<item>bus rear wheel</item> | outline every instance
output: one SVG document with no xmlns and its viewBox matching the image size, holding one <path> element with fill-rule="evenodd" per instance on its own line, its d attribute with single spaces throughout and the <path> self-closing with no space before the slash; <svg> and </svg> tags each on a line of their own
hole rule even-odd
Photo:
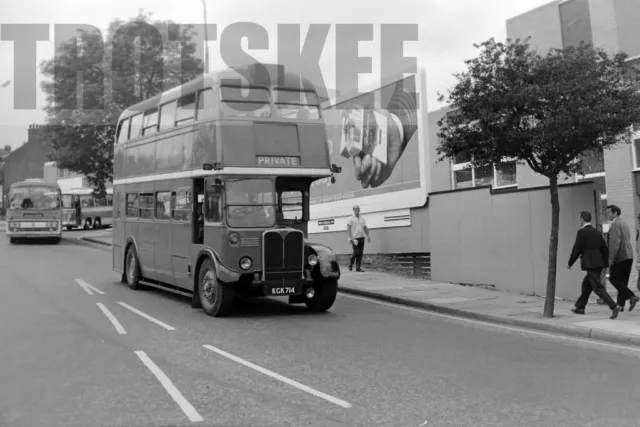
<svg viewBox="0 0 640 427">
<path fill-rule="evenodd" d="M 314 282 L 315 295 L 310 300 L 309 298 L 305 299 L 305 303 L 308 308 L 309 309 L 314 312 L 323 312 L 329 310 L 335 302 L 337 295 L 338 282 L 334 279 L 316 279 Z"/>
<path fill-rule="evenodd" d="M 220 284 L 217 277 L 214 263 L 209 258 L 203 262 L 200 268 L 198 276 L 198 291 L 200 302 L 204 312 L 208 315 L 214 317 L 222 317 L 227 315 L 231 312 L 234 298 L 234 294 L 233 290 Z"/>
<path fill-rule="evenodd" d="M 134 290 L 142 289 L 142 285 L 139 283 L 140 275 L 140 270 L 136 251 L 133 245 L 127 250 L 125 266 L 126 282 L 129 287 Z"/>
</svg>

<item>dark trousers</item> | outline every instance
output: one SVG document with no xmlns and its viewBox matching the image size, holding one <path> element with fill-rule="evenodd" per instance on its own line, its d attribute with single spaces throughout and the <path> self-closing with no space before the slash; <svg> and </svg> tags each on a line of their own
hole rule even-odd
<svg viewBox="0 0 640 427">
<path fill-rule="evenodd" d="M 612 309 L 616 307 L 616 303 L 607 292 L 601 280 L 602 269 L 598 268 L 598 269 L 589 269 L 583 280 L 581 294 L 576 302 L 575 307 L 581 310 L 584 310 L 587 304 L 591 292 L 593 292 L 599 297 Z"/>
<path fill-rule="evenodd" d="M 355 260 L 357 270 L 361 267 L 361 263 L 363 255 L 363 251 L 365 242 L 365 237 L 359 237 L 361 238 L 356 238 L 357 244 L 352 243 L 353 253 L 350 259 L 350 266 L 353 266 Z"/>
<path fill-rule="evenodd" d="M 635 295 L 634 292 L 629 289 L 628 284 L 631 272 L 633 260 L 629 259 L 621 262 L 612 264 L 609 270 L 609 280 L 618 292 L 617 301 L 619 306 L 624 306 L 626 300 L 632 299 Z"/>
</svg>

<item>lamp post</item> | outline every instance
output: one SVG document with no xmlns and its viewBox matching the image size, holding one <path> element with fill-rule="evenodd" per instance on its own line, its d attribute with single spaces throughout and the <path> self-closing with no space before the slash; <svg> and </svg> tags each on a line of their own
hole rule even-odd
<svg viewBox="0 0 640 427">
<path fill-rule="evenodd" d="M 209 53 L 208 40 L 207 19 L 206 0 L 202 0 L 203 10 L 204 23 L 205 45 L 205 73 L 209 73 Z"/>
</svg>

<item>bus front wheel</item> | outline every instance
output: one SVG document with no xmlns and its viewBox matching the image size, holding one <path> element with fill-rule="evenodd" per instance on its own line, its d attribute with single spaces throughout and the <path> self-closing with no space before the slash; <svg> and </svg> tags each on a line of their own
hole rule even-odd
<svg viewBox="0 0 640 427">
<path fill-rule="evenodd" d="M 222 317 L 228 315 L 231 311 L 234 298 L 233 290 L 224 286 L 218 282 L 214 264 L 209 258 L 203 262 L 200 268 L 198 276 L 198 291 L 200 302 L 204 312 L 208 315 L 214 317 Z"/>
<path fill-rule="evenodd" d="M 329 310 L 334 303 L 337 296 L 338 282 L 334 279 L 324 279 L 314 281 L 315 294 L 310 300 L 309 298 L 305 299 L 305 303 L 308 308 L 309 309 L 314 312 L 323 312 Z M 321 283 L 317 283 L 318 286 L 316 288 L 316 281 Z"/>
<path fill-rule="evenodd" d="M 126 274 L 126 280 L 127 284 L 131 289 L 136 290 L 141 289 L 141 284 L 139 283 L 140 275 L 140 270 L 136 251 L 134 247 L 135 246 L 131 246 L 127 251 L 125 268 Z"/>
</svg>

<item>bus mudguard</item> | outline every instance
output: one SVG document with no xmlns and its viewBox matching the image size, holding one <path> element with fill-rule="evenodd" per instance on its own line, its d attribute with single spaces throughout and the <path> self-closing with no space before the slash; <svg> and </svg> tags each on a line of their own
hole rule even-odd
<svg viewBox="0 0 640 427">
<path fill-rule="evenodd" d="M 212 259 L 216 268 L 216 273 L 218 281 L 223 284 L 233 284 L 240 279 L 240 273 L 235 272 L 226 267 L 221 261 L 217 255 L 214 251 L 208 248 L 202 248 L 198 254 L 197 258 L 197 262 L 196 266 L 200 264 L 204 257 L 207 257 Z M 197 280 L 197 274 L 198 273 L 194 272 L 195 280 Z"/>
<path fill-rule="evenodd" d="M 318 243 L 313 243 L 307 242 L 307 246 L 311 249 L 311 253 L 315 253 L 318 259 L 318 263 L 316 267 L 324 278 L 338 280 L 340 277 L 340 269 L 337 260 L 337 258 L 333 250 L 326 246 Z"/>
</svg>

